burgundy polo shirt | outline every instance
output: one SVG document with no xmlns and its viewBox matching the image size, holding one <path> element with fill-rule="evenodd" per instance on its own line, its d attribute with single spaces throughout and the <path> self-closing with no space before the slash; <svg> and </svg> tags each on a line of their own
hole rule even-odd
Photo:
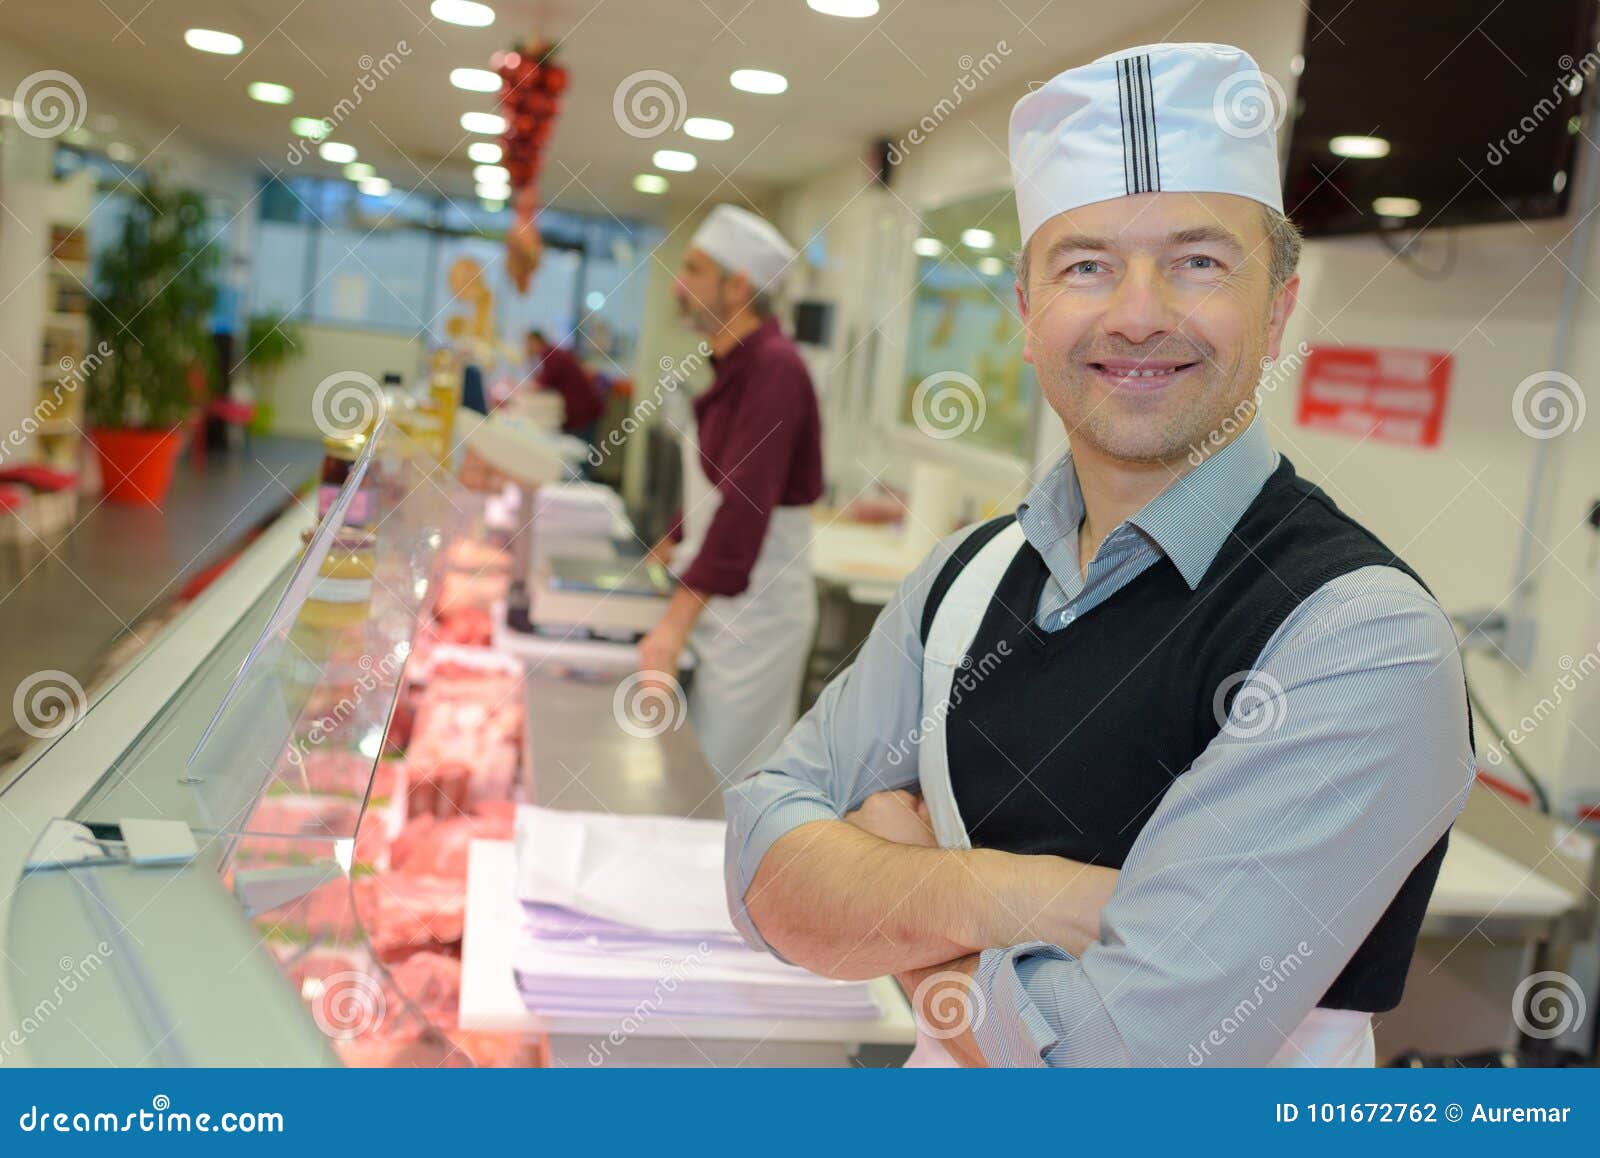
<svg viewBox="0 0 1600 1158">
<path fill-rule="evenodd" d="M 782 332 L 776 318 L 767 318 L 732 350 L 713 358 L 713 385 L 694 400 L 702 470 L 722 497 L 698 554 L 680 577 L 683 584 L 704 594 L 734 596 L 745 591 L 775 506 L 809 506 L 821 497 L 823 486 L 820 417 L 816 394 L 808 372 L 794 344 Z"/>
<path fill-rule="evenodd" d="M 575 433 L 585 430 L 599 418 L 605 404 L 592 378 L 574 355 L 564 348 L 551 345 L 535 371 L 535 379 L 541 387 L 556 390 L 563 398 L 565 410 L 563 430 L 568 433 Z"/>
</svg>

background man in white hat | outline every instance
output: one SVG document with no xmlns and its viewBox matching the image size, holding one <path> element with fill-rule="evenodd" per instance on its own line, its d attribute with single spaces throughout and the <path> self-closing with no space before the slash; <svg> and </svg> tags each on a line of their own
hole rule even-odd
<svg viewBox="0 0 1600 1158">
<path fill-rule="evenodd" d="M 821 431 L 816 396 L 805 365 L 773 314 L 769 298 L 797 254 L 771 223 L 735 205 L 713 207 L 691 240 L 672 290 L 684 317 L 709 345 L 715 374 L 710 388 L 694 399 L 695 427 L 685 433 L 683 452 L 684 496 L 671 567 L 680 584 L 665 615 L 639 646 L 641 672 L 676 674 L 682 650 L 692 641 L 697 660 L 688 707 L 704 753 L 721 776 L 731 779 L 761 765 L 794 723 L 804 668 L 816 622 L 816 599 L 809 558 L 811 528 L 809 507 L 822 495 Z"/>
<path fill-rule="evenodd" d="M 1017 288 L 1028 357 L 1071 446 L 1012 515 L 952 535 L 906 581 L 849 672 L 831 685 L 760 773 L 727 792 L 729 905 L 746 938 L 810 969 L 843 978 L 897 973 L 927 1026 L 917 1063 L 1034 1065 L 1373 1064 L 1371 1014 L 1396 1005 L 1451 824 L 1474 777 L 1469 718 L 1451 624 L 1413 572 L 1271 448 L 1253 402 L 1261 367 L 1276 354 L 1297 294 L 1298 235 L 1284 217 L 1273 137 L 1228 123 L 1225 111 L 1241 87 L 1267 88 L 1250 56 L 1224 45 L 1180 44 L 1133 48 L 1061 74 L 1015 105 L 1009 143 L 1023 241 Z"/>
</svg>

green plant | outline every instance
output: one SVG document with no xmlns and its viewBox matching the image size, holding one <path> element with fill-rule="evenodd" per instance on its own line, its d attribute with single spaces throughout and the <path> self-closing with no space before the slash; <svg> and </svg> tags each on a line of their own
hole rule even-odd
<svg viewBox="0 0 1600 1158">
<path fill-rule="evenodd" d="M 273 371 L 303 351 L 303 340 L 299 326 L 284 315 L 261 314 L 250 318 L 247 325 L 247 342 L 243 360 L 255 372 Z"/>
<path fill-rule="evenodd" d="M 209 319 L 217 296 L 218 251 L 211 241 L 203 199 L 196 193 L 151 186 L 130 199 L 118 244 L 100 258 L 96 291 L 89 310 L 97 348 L 111 351 L 95 368 L 88 382 L 86 409 L 91 425 L 114 428 L 170 429 L 185 419 L 194 404 L 191 375 L 210 376 L 216 358 Z"/>
</svg>

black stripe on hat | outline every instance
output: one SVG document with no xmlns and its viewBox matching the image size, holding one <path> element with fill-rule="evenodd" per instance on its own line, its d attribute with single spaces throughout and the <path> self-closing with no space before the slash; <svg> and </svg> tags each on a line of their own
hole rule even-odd
<svg viewBox="0 0 1600 1158">
<path fill-rule="evenodd" d="M 1143 81 L 1143 94 L 1146 102 L 1150 153 L 1151 191 L 1159 191 L 1161 187 L 1159 152 L 1159 143 L 1155 115 L 1156 104 L 1154 97 L 1149 55 L 1144 55 L 1139 58 Z"/>
<path fill-rule="evenodd" d="M 1130 126 L 1133 119 L 1131 100 L 1131 89 L 1123 60 L 1119 60 L 1115 62 L 1118 86 L 1119 114 L 1123 154 L 1125 193 L 1132 194 L 1135 190 L 1134 162 Z"/>
</svg>

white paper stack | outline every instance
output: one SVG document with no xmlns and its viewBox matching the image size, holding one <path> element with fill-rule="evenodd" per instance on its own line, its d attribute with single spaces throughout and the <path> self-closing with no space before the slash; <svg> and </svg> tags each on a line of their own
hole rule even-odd
<svg viewBox="0 0 1600 1158">
<path fill-rule="evenodd" d="M 517 984 L 529 1009 L 535 1012 L 602 1016 L 745 1017 L 872 1019 L 880 1014 L 867 983 L 825 979 L 745 947 L 726 913 L 722 880 L 723 823 L 656 816 L 621 816 L 523 807 L 518 810 L 516 834 L 518 892 L 526 922 L 514 959 Z"/>
<path fill-rule="evenodd" d="M 536 492 L 534 518 L 536 531 L 547 537 L 570 538 L 602 538 L 625 537 L 631 532 L 621 497 L 613 489 L 597 483 L 576 481 L 543 486 Z"/>
</svg>

